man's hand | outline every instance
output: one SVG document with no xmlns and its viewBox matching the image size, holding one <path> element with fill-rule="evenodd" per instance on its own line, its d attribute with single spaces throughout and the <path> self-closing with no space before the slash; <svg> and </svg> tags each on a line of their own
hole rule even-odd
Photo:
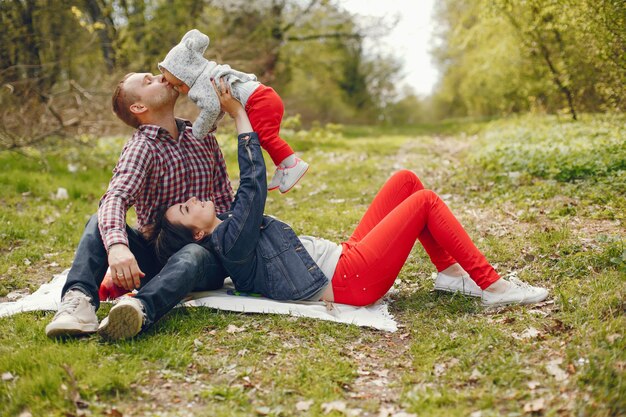
<svg viewBox="0 0 626 417">
<path fill-rule="evenodd" d="M 140 286 L 140 279 L 146 275 L 139 269 L 136 259 L 133 254 L 127 246 L 123 244 L 115 244 L 109 248 L 108 261 L 111 272 L 111 276 L 114 283 L 118 286 L 130 291 Z"/>
</svg>

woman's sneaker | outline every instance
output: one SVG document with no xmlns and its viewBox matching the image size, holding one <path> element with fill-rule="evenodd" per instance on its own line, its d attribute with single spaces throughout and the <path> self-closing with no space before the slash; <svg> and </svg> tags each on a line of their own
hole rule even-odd
<svg viewBox="0 0 626 417">
<path fill-rule="evenodd" d="M 141 330 L 145 321 L 145 315 L 142 302 L 138 299 L 131 297 L 125 297 L 112 307 L 107 317 L 103 320 L 98 329 L 98 333 L 105 338 L 112 340 L 131 338 L 137 335 Z"/>
<path fill-rule="evenodd" d="M 53 338 L 71 336 L 80 336 L 94 333 L 98 328 L 98 320 L 95 312 L 95 308 L 91 303 L 91 297 L 77 289 L 69 289 L 62 299 L 59 309 L 52 320 L 46 327 L 45 331 L 47 336 Z"/>
<path fill-rule="evenodd" d="M 310 166 L 305 162 L 298 158 L 296 158 L 295 164 L 289 167 L 284 167 L 282 171 L 282 177 L 280 182 L 279 189 L 281 193 L 285 193 L 292 189 L 297 183 L 305 174 Z"/>
<path fill-rule="evenodd" d="M 508 287 L 503 293 L 496 293 L 487 291 L 483 291 L 482 296 L 482 304 L 485 306 L 501 306 L 515 304 L 523 305 L 524 304 L 531 304 L 540 302 L 547 298 L 548 292 L 546 289 L 532 286 L 514 277 L 511 277 L 504 281 L 508 283 Z"/>
<path fill-rule="evenodd" d="M 467 275 L 460 277 L 453 277 L 439 272 L 435 280 L 434 289 L 436 290 L 462 294 L 477 297 L 481 297 L 484 291 Z"/>
</svg>

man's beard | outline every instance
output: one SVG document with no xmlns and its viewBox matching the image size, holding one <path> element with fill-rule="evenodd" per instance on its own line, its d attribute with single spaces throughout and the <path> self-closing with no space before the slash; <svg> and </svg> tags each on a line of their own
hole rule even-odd
<svg viewBox="0 0 626 417">
<path fill-rule="evenodd" d="M 166 89 L 159 95 L 151 100 L 150 106 L 154 109 L 161 109 L 169 106 L 173 107 L 179 95 L 177 91 L 173 89 Z"/>
</svg>

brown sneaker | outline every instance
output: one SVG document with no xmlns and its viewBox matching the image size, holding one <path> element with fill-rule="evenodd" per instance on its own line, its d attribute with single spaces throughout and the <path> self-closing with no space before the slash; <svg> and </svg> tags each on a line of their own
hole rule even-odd
<svg viewBox="0 0 626 417">
<path fill-rule="evenodd" d="M 134 297 L 125 297 L 112 307 L 107 317 L 103 320 L 98 329 L 98 333 L 105 338 L 112 340 L 117 340 L 135 337 L 140 332 L 145 321 L 145 315 L 142 302 Z"/>
</svg>

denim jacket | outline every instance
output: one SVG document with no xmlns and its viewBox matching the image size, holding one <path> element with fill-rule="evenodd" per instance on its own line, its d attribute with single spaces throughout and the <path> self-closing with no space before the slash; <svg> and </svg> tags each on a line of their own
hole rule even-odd
<svg viewBox="0 0 626 417">
<path fill-rule="evenodd" d="M 219 258 L 239 291 L 259 293 L 270 298 L 278 300 L 296 300 L 307 299 L 319 291 L 327 284 L 328 280 L 315 262 L 310 256 L 290 226 L 272 217 L 263 215 L 267 195 L 266 168 L 256 132 L 238 135 L 238 158 L 240 170 L 240 184 L 230 211 L 221 215 L 222 222 L 214 230 L 208 240 L 208 246 Z"/>
</svg>

